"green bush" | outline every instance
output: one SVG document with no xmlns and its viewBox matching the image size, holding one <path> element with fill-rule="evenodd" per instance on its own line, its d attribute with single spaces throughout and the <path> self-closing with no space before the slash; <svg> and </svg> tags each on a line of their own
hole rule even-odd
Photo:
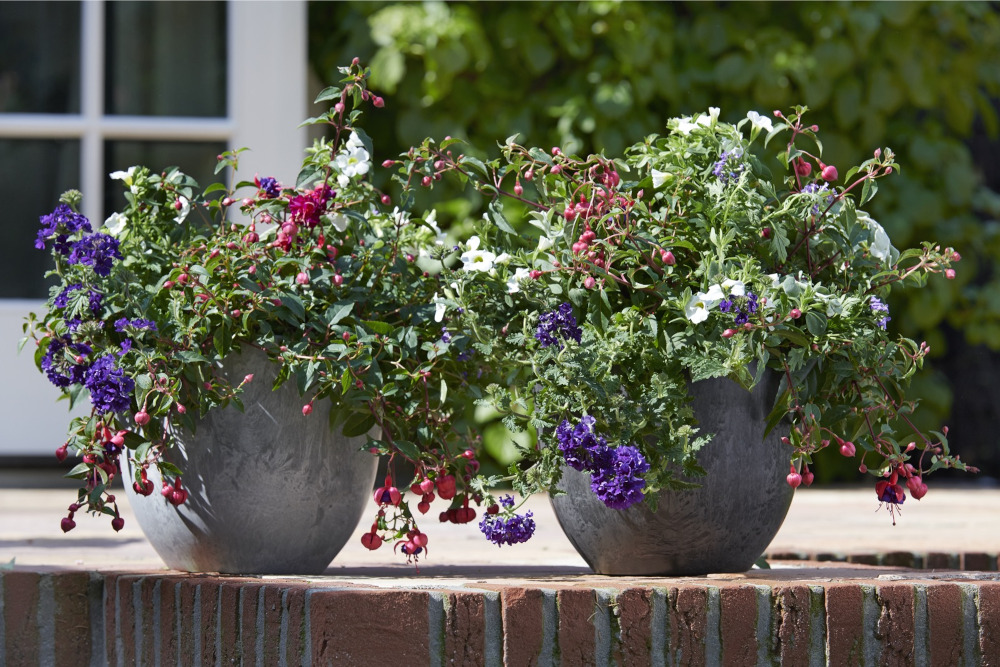
<svg viewBox="0 0 1000 667">
<path fill-rule="evenodd" d="M 372 65 L 372 86 L 387 96 L 386 109 L 368 125 L 383 145 L 401 150 L 429 135 L 464 137 L 475 147 L 488 148 L 517 131 L 529 143 L 559 145 L 565 153 L 620 152 L 624 146 L 652 132 L 662 132 L 667 118 L 720 106 L 725 121 L 740 109 L 758 108 L 761 113 L 806 103 L 825 140 L 824 160 L 833 165 L 856 163 L 887 143 L 897 152 L 903 170 L 885 182 L 870 211 L 900 247 L 927 237 L 958 248 L 963 256 L 956 279 L 892 302 L 893 325 L 929 342 L 935 358 L 914 385 L 923 401 L 917 420 L 923 428 L 951 420 L 953 448 L 994 476 L 1000 476 L 1000 454 L 991 436 L 999 392 L 990 382 L 965 383 L 967 376 L 1000 369 L 1000 197 L 982 177 L 992 156 L 982 142 L 997 144 L 1000 80 L 1000 9 L 990 3 L 448 3 L 311 3 L 310 8 L 310 58 L 320 78 L 334 81 L 337 66 L 357 55 Z M 462 218 L 476 207 L 456 191 L 455 200 L 445 211 Z"/>
</svg>

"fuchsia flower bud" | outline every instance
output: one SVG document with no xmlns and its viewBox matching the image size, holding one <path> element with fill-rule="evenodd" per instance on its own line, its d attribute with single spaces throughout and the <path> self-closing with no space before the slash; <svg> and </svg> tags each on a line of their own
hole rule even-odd
<svg viewBox="0 0 1000 667">
<path fill-rule="evenodd" d="M 832 165 L 827 165 L 822 167 L 821 176 L 824 180 L 829 181 L 834 181 L 838 179 L 838 172 L 836 168 Z"/>
<path fill-rule="evenodd" d="M 956 271 L 950 268 L 945 270 L 945 277 L 950 280 L 953 280 L 956 276 Z"/>
</svg>

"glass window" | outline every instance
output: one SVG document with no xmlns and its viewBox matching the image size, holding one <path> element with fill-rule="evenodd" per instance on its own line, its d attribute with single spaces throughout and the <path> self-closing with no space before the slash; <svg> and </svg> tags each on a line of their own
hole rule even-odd
<svg viewBox="0 0 1000 667">
<path fill-rule="evenodd" d="M 19 113 L 50 113 L 73 114 L 80 113 L 80 94 L 81 2 L 0 2 L 0 112 Z"/>
<path fill-rule="evenodd" d="M 39 226 L 39 217 L 52 211 L 58 204 L 59 196 L 66 190 L 79 187 L 80 143 L 75 140 L 26 140 L 0 139 L 0 182 L 4 183 L 9 191 L 18 195 L 4 199 L 4 241 L 0 246 L 0 298 L 47 298 L 49 283 L 42 276 L 52 265 L 48 251 L 35 249 L 34 244 Z"/>
<path fill-rule="evenodd" d="M 104 171 L 108 174 L 117 170 L 125 170 L 132 165 L 142 165 L 154 170 L 175 166 L 188 175 L 194 178 L 202 188 L 214 181 L 225 177 L 225 172 L 214 175 L 218 155 L 226 150 L 225 142 L 135 141 L 126 141 L 118 140 L 105 142 Z M 122 181 L 114 181 L 109 178 L 105 188 L 105 216 L 125 205 Z"/>
<path fill-rule="evenodd" d="M 226 73 L 227 69 L 226 2 L 149 2 L 123 1 L 106 3 L 106 68 L 105 113 L 129 115 L 222 117 L 226 115 Z"/>
</svg>

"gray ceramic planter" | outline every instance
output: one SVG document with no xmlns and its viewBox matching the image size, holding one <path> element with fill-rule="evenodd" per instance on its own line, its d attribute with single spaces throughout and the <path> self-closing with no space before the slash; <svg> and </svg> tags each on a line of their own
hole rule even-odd
<svg viewBox="0 0 1000 667">
<path fill-rule="evenodd" d="M 644 502 L 622 511 L 607 508 L 590 490 L 590 474 L 566 468 L 559 488 L 567 493 L 551 498 L 556 515 L 568 538 L 596 573 L 611 575 L 697 575 L 718 572 L 741 572 L 750 569 L 780 528 L 791 501 L 793 490 L 785 481 L 791 448 L 779 441 L 788 432 L 787 426 L 780 426 L 763 439 L 766 418 L 772 406 L 779 378 L 769 375 L 750 393 L 729 379 L 715 379 L 692 384 L 693 407 L 702 431 L 715 434 L 714 440 L 701 451 L 698 459 L 709 475 L 698 480 L 703 486 L 694 490 L 661 492 L 657 511 L 653 513 Z"/>
<path fill-rule="evenodd" d="M 329 429 L 326 414 L 302 415 L 303 400 L 291 382 L 272 392 L 277 366 L 268 363 L 262 353 L 246 348 L 246 352 L 226 359 L 224 373 L 238 382 L 250 372 L 255 379 L 243 389 L 244 414 L 232 407 L 213 412 L 200 421 L 195 435 L 182 433 L 166 457 L 184 471 L 182 481 L 189 494 L 187 502 L 175 508 L 159 493 L 161 482 L 153 467 L 148 473 L 156 488 L 150 497 L 138 497 L 130 487 L 134 472 L 126 469 L 126 490 L 140 526 L 163 561 L 171 568 L 185 571 L 242 574 L 321 574 L 352 535 L 372 494 L 377 458 L 359 449 L 365 443 L 363 438 L 348 439 Z"/>
</svg>

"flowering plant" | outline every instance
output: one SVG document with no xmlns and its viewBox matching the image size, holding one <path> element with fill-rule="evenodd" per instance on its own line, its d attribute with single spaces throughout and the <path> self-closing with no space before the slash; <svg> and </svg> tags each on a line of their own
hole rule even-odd
<svg viewBox="0 0 1000 667">
<path fill-rule="evenodd" d="M 928 352 L 927 345 L 890 333 L 886 297 L 893 288 L 921 287 L 932 273 L 954 278 L 958 252 L 930 243 L 902 251 L 894 247 L 884 229 L 861 209 L 877 192 L 879 180 L 898 168 L 892 150 L 884 149 L 845 173 L 823 162 L 818 128 L 803 121 L 804 108 L 767 117 L 752 111 L 736 124 L 723 122 L 714 107 L 707 113 L 669 120 L 666 136 L 653 135 L 630 147 L 621 159 L 597 155 L 582 158 L 505 141 L 500 159 L 486 162 L 452 153 L 453 140 L 427 141 L 398 161 L 400 179 L 431 185 L 444 174 L 454 174 L 488 199 L 488 211 L 451 270 L 443 296 L 449 328 L 464 332 L 492 365 L 483 401 L 501 413 L 509 429 L 535 431 L 539 445 L 525 450 L 508 477 L 477 480 L 482 490 L 507 481 L 523 494 L 555 488 L 565 466 L 590 472 L 592 489 L 609 507 L 621 509 L 646 499 L 655 504 L 656 490 L 688 488 L 703 473 L 696 455 L 713 437 L 700 429 L 688 404 L 688 384 L 715 377 L 730 377 L 749 390 L 768 372 L 781 378 L 767 430 L 790 420 L 788 485 L 811 484 L 814 454 L 833 443 L 845 457 L 860 455 L 859 469 L 877 477 L 877 498 L 894 510 L 909 493 L 919 500 L 927 491 L 925 475 L 943 467 L 970 469 L 948 451 L 947 428 L 926 435 L 913 425 L 903 391 Z M 778 136 L 787 139 L 779 152 L 771 144 Z M 523 534 L 521 523 L 513 523 L 512 536 Z M 786 172 L 773 177 L 768 162 Z M 483 530 L 497 542 L 493 524 Z M 501 516 L 517 517 L 506 505 Z"/>
<path fill-rule="evenodd" d="M 306 122 L 328 124 L 331 137 L 313 143 L 295 184 L 281 184 L 270 176 L 210 185 L 199 195 L 195 181 L 173 168 L 159 173 L 138 166 L 110 175 L 124 183 L 127 205 L 98 228 L 76 211 L 81 194 L 68 192 L 54 212 L 43 217 L 36 247 L 51 249 L 56 280 L 44 314 L 28 318 L 25 340 L 35 340 L 37 367 L 74 402 L 90 394 L 91 414 L 71 421 L 68 441 L 56 451 L 61 460 L 71 453 L 82 458 L 70 474 L 83 484 L 61 527 L 72 530 L 77 510 L 108 514 L 116 531 L 124 525 L 109 483 L 121 473 L 120 454 L 132 459 L 136 478 L 123 480 L 143 496 L 156 491 L 146 472 L 155 465 L 165 480 L 161 492 L 176 506 L 188 499 L 181 470 L 161 457 L 179 428 L 193 430 L 197 417 L 232 403 L 240 407 L 240 390 L 253 376 L 230 382 L 221 372 L 221 361 L 244 346 L 256 347 L 280 367 L 277 383 L 294 382 L 302 396 L 304 418 L 327 404 L 330 422 L 349 436 L 376 434 L 366 445 L 375 453 L 420 459 L 423 477 L 432 476 L 442 498 L 454 499 L 463 476 L 478 465 L 464 447 L 456 447 L 463 421 L 461 401 L 447 399 L 447 385 L 437 375 L 449 349 L 461 355 L 462 344 L 450 341 L 434 299 L 438 280 L 425 269 L 443 239 L 432 215 L 420 219 L 399 208 L 368 180 L 373 154 L 372 142 L 358 125 L 361 106 L 385 104 L 365 87 L 368 72 L 353 62 L 340 85 L 326 89 L 317 98 L 334 104 L 330 112 Z M 427 543 L 405 506 L 396 516 L 379 510 L 374 526 L 393 538 L 407 537 L 402 551 L 412 555 Z M 380 506 L 399 505 L 399 494 L 391 475 L 375 496 Z M 218 171 L 238 168 L 239 150 L 220 155 Z M 368 544 L 382 543 L 374 527 Z"/>
</svg>

